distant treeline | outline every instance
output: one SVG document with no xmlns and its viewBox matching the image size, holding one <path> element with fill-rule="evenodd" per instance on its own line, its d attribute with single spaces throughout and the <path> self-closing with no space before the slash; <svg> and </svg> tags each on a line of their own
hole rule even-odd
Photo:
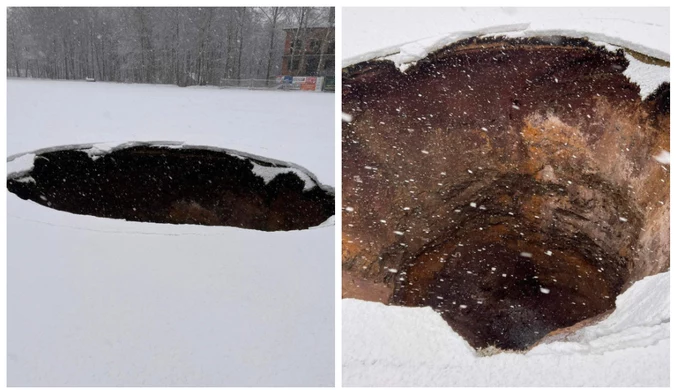
<svg viewBox="0 0 676 390">
<path fill-rule="evenodd" d="M 266 79 L 280 75 L 286 35 L 284 29 L 293 28 L 294 40 L 302 42 L 310 35 L 307 31 L 317 26 L 334 28 L 334 9 L 313 7 L 215 8 L 149 8 L 145 7 L 123 8 L 78 8 L 68 7 L 46 8 L 8 8 L 8 76 L 59 79 L 81 79 L 90 78 L 106 81 L 187 85 L 218 85 L 222 78 L 233 79 L 249 78 Z M 314 69 L 308 69 L 305 75 L 312 75 Z M 328 56 L 333 60 L 332 47 Z"/>
</svg>

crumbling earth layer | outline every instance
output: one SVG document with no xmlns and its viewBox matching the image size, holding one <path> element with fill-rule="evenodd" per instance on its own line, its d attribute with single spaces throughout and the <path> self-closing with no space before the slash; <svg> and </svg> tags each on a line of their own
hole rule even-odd
<svg viewBox="0 0 676 390">
<path fill-rule="evenodd" d="M 254 164 L 260 167 L 289 168 L 261 159 L 232 155 L 223 151 L 194 148 L 173 148 L 142 145 L 118 149 L 102 155 L 92 156 L 85 150 L 58 150 L 36 154 L 32 170 L 16 175 L 10 175 L 7 182 L 8 189 L 23 199 L 31 200 L 45 206 L 72 213 L 145 222 L 229 226 L 268 231 L 305 229 L 322 223 L 334 214 L 334 194 L 308 176 L 300 177 L 295 172 L 282 170 L 267 181 L 253 171 Z M 312 186 L 307 186 L 305 180 L 313 180 Z"/>
<path fill-rule="evenodd" d="M 528 349 L 550 333 L 606 314 L 614 308 L 615 298 L 633 282 L 669 269 L 669 168 L 652 157 L 669 148 L 669 83 L 662 84 L 651 96 L 641 101 L 639 87 L 622 74 L 629 64 L 622 50 L 611 52 L 582 39 L 555 37 L 512 39 L 501 37 L 466 39 L 439 50 L 402 73 L 389 61 L 370 61 L 343 69 L 343 111 L 353 118 L 342 126 L 343 207 L 342 259 L 344 273 L 363 280 L 356 289 L 352 284 L 346 297 L 368 299 L 387 286 L 390 305 L 431 306 L 475 348 Z"/>
</svg>

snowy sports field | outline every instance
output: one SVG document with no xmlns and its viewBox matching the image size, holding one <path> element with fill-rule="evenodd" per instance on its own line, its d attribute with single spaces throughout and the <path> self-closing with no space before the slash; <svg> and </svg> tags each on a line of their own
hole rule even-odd
<svg viewBox="0 0 676 390">
<path fill-rule="evenodd" d="M 284 232 L 266 232 L 227 227 L 141 223 L 65 213 L 28 202 L 8 192 L 8 385 L 17 386 L 327 386 L 334 384 L 334 226 L 331 220 L 313 229 Z M 117 144 L 129 141 L 174 141 L 227 148 L 297 164 L 315 174 L 321 183 L 334 187 L 334 94 L 235 90 L 211 88 L 9 79 L 8 84 L 8 156 L 54 146 L 89 143 Z"/>
<path fill-rule="evenodd" d="M 343 386 L 669 386 L 669 271 L 646 278 L 636 283 L 617 299 L 615 312 L 598 324 L 581 329 L 562 340 L 537 346 L 526 353 L 503 353 L 483 358 L 432 309 L 388 306 L 378 303 L 347 299 L 342 302 L 343 340 Z M 559 9 L 415 8 L 346 8 L 343 13 L 344 28 L 343 41 L 343 67 L 378 58 L 391 60 L 403 71 L 411 64 L 436 50 L 460 39 L 478 35 L 505 34 L 511 37 L 524 37 L 542 35 L 562 35 L 587 38 L 612 50 L 620 46 L 669 61 L 669 15 L 666 9 L 603 9 L 575 8 Z M 625 74 L 641 86 L 641 94 L 644 98 L 663 81 L 669 81 L 669 69 L 650 65 L 641 65 L 629 58 L 631 65 Z M 668 165 L 668 158 L 659 161 Z"/>
</svg>

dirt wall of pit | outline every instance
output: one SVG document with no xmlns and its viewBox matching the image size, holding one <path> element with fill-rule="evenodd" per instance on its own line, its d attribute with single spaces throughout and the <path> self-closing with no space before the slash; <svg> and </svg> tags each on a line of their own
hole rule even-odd
<svg viewBox="0 0 676 390">
<path fill-rule="evenodd" d="M 515 330 L 516 343 L 505 347 L 531 345 L 550 331 L 611 311 L 615 297 L 638 279 L 669 269 L 669 166 L 660 164 L 652 157 L 669 148 L 669 84 L 665 84 L 642 102 L 638 87 L 622 73 L 629 64 L 622 51 L 612 52 L 583 40 L 558 37 L 523 39 L 467 39 L 433 53 L 403 73 L 386 61 L 365 62 L 343 70 L 343 111 L 354 119 L 343 125 L 343 206 L 350 210 L 343 213 L 342 257 L 343 271 L 391 289 L 390 304 L 435 307 L 462 335 L 475 337 L 474 345 L 488 345 L 476 333 L 477 320 L 492 310 L 493 316 L 506 318 L 482 329 L 494 343 L 508 330 Z M 457 310 L 460 298 L 483 306 L 467 317 Z M 507 291 L 517 290 L 521 293 L 510 298 L 502 290 L 505 271 L 513 281 Z M 566 315 L 553 319 L 555 310 L 566 310 Z M 559 292 L 541 296 L 541 289 L 555 291 Z M 522 305 L 521 314 L 513 314 L 516 305 Z M 518 255 L 523 252 L 533 254 L 528 259 Z M 357 290 L 348 297 L 361 297 Z"/>
</svg>

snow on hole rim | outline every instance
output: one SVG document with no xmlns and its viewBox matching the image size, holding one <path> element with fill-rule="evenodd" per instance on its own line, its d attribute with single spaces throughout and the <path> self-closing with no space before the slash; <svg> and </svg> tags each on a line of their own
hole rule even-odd
<svg viewBox="0 0 676 390">
<path fill-rule="evenodd" d="M 299 165 L 223 148 L 187 145 L 177 142 L 162 142 L 158 141 L 56 146 L 8 157 L 8 190 L 23 199 L 32 201 L 47 207 L 76 214 L 141 222 L 219 226 L 227 226 L 266 231 L 284 231 L 305 229 L 323 225 L 334 216 L 334 188 L 319 182 L 315 175 Z"/>
</svg>

